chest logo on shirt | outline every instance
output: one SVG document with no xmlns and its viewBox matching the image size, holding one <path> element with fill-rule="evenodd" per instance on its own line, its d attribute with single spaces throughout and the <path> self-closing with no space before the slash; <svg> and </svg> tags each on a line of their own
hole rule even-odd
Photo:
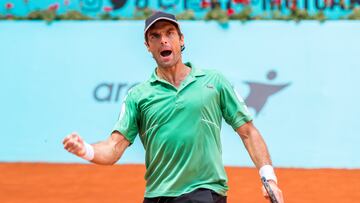
<svg viewBox="0 0 360 203">
<path fill-rule="evenodd" d="M 211 84 L 207 84 L 206 87 L 210 89 L 214 89 L 214 86 Z"/>
</svg>

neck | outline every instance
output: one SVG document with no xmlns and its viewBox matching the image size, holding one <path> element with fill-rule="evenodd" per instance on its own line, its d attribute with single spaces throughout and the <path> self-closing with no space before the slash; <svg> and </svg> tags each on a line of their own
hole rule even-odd
<svg viewBox="0 0 360 203">
<path fill-rule="evenodd" d="M 181 60 L 180 62 L 171 67 L 161 67 L 159 66 L 156 70 L 157 76 L 167 81 L 176 87 L 179 87 L 181 83 L 187 76 L 190 73 L 191 69 L 184 64 L 183 64 Z"/>
</svg>

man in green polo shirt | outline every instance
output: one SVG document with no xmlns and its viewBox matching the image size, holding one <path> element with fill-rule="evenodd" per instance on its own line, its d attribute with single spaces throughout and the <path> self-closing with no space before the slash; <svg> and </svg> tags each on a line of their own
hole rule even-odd
<svg viewBox="0 0 360 203">
<path fill-rule="evenodd" d="M 127 147 L 132 144 L 138 134 L 145 149 L 146 178 L 146 190 L 144 203 L 156 203 L 160 202 L 177 203 L 226 203 L 227 178 L 222 161 L 222 153 L 220 137 L 222 118 L 239 134 L 254 163 L 259 170 L 261 176 L 265 177 L 272 188 L 279 203 L 283 201 L 282 193 L 277 185 L 277 181 L 266 145 L 258 131 L 252 123 L 252 119 L 243 100 L 236 93 L 229 82 L 218 71 L 198 69 L 189 63 L 183 63 L 181 53 L 184 49 L 184 39 L 177 21 L 173 15 L 161 12 L 157 12 L 145 21 L 145 45 L 158 65 L 150 79 L 136 86 L 129 91 L 122 105 L 120 116 L 114 127 L 111 136 L 107 140 L 91 145 L 87 143 L 76 133 L 72 133 L 63 140 L 64 148 L 70 152 L 85 159 L 97 164 L 113 164 L 117 162 Z M 269 196 L 263 190 L 265 198 Z"/>
</svg>

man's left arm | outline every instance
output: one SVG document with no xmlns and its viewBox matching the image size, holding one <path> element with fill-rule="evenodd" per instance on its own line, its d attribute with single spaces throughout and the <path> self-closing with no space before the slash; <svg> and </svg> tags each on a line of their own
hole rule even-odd
<svg viewBox="0 0 360 203">
<path fill-rule="evenodd" d="M 264 175 L 269 181 L 269 183 L 276 196 L 279 203 L 284 203 L 282 192 L 279 188 L 277 184 L 277 180 L 274 172 L 271 167 L 272 163 L 266 144 L 260 133 L 250 120 L 235 130 L 241 138 L 252 160 L 262 176 Z M 262 189 L 265 198 L 269 199 L 268 195 L 264 187 Z"/>
</svg>

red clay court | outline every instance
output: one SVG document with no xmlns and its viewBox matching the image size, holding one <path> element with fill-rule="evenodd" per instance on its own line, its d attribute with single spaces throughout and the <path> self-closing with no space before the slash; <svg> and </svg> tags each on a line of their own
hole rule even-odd
<svg viewBox="0 0 360 203">
<path fill-rule="evenodd" d="M 0 203 L 67 203 L 71 202 L 80 203 L 138 203 L 142 202 L 145 183 L 144 179 L 145 167 L 142 165 L 129 165 L 99 166 L 88 164 L 56 164 L 34 163 L 0 163 Z M 351 203 L 358 202 L 360 198 L 360 169 L 349 170 L 331 169 L 298 169 L 280 168 L 276 170 L 280 181 L 279 184 L 283 191 L 285 196 L 285 202 L 290 203 Z M 227 167 L 230 189 L 228 195 L 228 203 L 255 203 L 268 202 L 262 197 L 260 188 L 261 184 L 257 171 L 253 168 Z"/>
</svg>

